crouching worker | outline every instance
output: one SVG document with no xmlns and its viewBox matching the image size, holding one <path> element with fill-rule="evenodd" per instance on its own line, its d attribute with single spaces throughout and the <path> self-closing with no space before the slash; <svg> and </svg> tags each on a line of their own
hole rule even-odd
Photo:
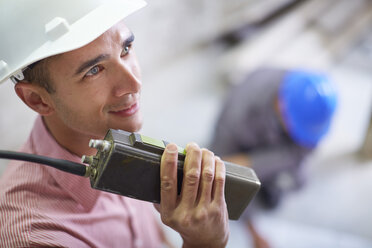
<svg viewBox="0 0 372 248">
<path fill-rule="evenodd" d="M 140 130 L 142 123 L 140 99 L 141 81 L 140 70 L 134 50 L 134 35 L 125 24 L 125 17 L 146 5 L 143 0 L 47 0 L 31 0 L 25 1 L 1 0 L 0 5 L 0 82 L 13 80 L 16 94 L 30 108 L 39 114 L 29 137 L 20 151 L 79 162 L 83 154 L 94 155 L 96 151 L 88 146 L 90 139 L 102 139 L 109 128 L 120 129 L 132 132 Z M 160 224 L 154 216 L 154 206 L 150 203 L 91 189 L 89 179 L 73 175 L 39 164 L 15 161 L 8 166 L 0 181 L 0 247 L 162 247 L 163 239 Z M 167 145 L 161 164 L 161 202 L 158 208 L 162 221 L 181 235 L 184 247 L 225 247 L 229 235 L 228 216 L 224 196 L 225 164 L 211 152 L 191 142 L 187 147 L 183 184 L 180 196 L 177 195 L 177 148 L 175 144 Z"/>
<path fill-rule="evenodd" d="M 240 83 L 233 88 L 227 98 L 217 122 L 211 145 L 211 149 L 224 160 L 252 167 L 261 181 L 261 188 L 256 198 L 265 208 L 273 208 L 277 206 L 282 198 L 283 194 L 301 186 L 304 180 L 301 165 L 304 160 L 316 147 L 329 130 L 336 107 L 337 98 L 333 83 L 323 74 L 300 70 L 283 70 L 271 68 L 265 68 L 257 70 L 250 74 Z M 248 207 L 242 218 L 250 232 L 256 248 L 270 247 L 268 242 L 262 237 L 253 224 L 251 207 Z"/>
</svg>

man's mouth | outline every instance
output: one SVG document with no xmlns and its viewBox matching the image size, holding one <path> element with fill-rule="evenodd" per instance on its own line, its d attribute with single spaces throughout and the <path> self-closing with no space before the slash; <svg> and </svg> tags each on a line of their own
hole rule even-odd
<svg viewBox="0 0 372 248">
<path fill-rule="evenodd" d="M 125 108 L 113 111 L 109 111 L 110 114 L 112 114 L 123 117 L 128 117 L 134 115 L 139 109 L 139 105 L 137 102 L 127 108 Z"/>
</svg>

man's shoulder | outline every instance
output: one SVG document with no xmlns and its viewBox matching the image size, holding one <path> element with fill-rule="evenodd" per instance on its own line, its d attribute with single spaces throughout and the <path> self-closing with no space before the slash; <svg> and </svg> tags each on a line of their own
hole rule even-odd
<svg viewBox="0 0 372 248">
<path fill-rule="evenodd" d="M 42 184 L 49 180 L 50 176 L 44 169 L 43 166 L 38 164 L 20 161 L 12 161 L 4 172 L 1 178 L 0 183 L 0 208 L 2 208 L 4 204 L 10 204 L 14 202 L 25 202 L 28 195 L 35 194 L 30 197 L 37 197 L 37 193 L 40 192 L 40 187 L 42 187 Z"/>
<path fill-rule="evenodd" d="M 37 193 L 38 189 L 37 184 L 38 178 L 42 176 L 43 173 L 41 168 L 35 164 L 27 164 L 24 162 L 16 161 L 12 161 L 8 166 L 1 178 L 0 183 L 0 238 L 1 247 L 27 247 L 29 244 L 29 238 L 30 226 L 29 224 L 33 217 L 33 209 L 34 205 L 37 205 Z"/>
</svg>

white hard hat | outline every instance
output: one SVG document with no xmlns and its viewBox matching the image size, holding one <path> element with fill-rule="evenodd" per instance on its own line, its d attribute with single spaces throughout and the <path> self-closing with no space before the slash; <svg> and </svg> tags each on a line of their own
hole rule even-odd
<svg viewBox="0 0 372 248">
<path fill-rule="evenodd" d="M 20 80 L 24 79 L 22 69 L 35 62 L 47 57 L 76 49 L 89 43 L 98 37 L 115 24 L 125 17 L 146 5 L 146 2 L 142 0 L 0 0 L 0 83 L 10 78 L 14 77 Z"/>
</svg>

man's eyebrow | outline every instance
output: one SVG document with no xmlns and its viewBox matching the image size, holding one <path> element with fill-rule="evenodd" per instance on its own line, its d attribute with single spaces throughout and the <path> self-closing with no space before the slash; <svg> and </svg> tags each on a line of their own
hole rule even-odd
<svg viewBox="0 0 372 248">
<path fill-rule="evenodd" d="M 107 59 L 110 56 L 107 54 L 102 54 L 92 59 L 87 61 L 80 65 L 81 66 L 77 69 L 75 74 L 77 75 L 81 73 L 87 69 L 88 68 L 94 65 L 103 60 Z"/>
<path fill-rule="evenodd" d="M 131 33 L 129 37 L 125 39 L 122 45 L 123 49 L 124 48 L 129 45 L 134 41 L 135 37 L 133 33 Z"/>
</svg>

